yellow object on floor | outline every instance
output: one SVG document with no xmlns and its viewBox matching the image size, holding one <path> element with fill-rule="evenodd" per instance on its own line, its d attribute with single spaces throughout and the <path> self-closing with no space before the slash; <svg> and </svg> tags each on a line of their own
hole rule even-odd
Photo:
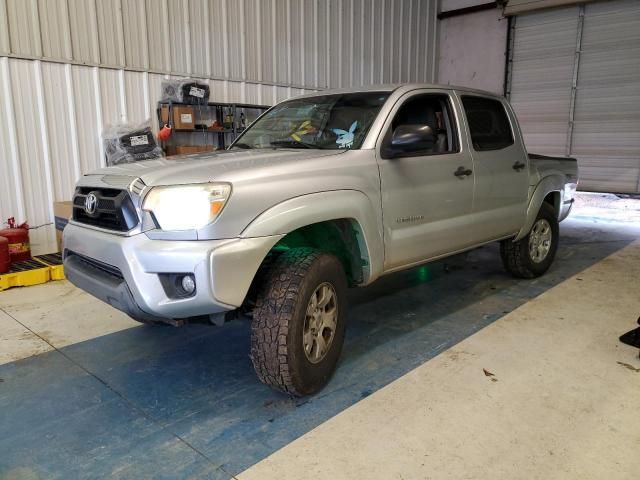
<svg viewBox="0 0 640 480">
<path fill-rule="evenodd" d="M 14 263 L 8 273 L 0 274 L 0 291 L 15 287 L 23 287 L 41 284 L 54 280 L 60 280 L 65 279 L 61 256 L 59 253 L 32 257 L 34 259 Z"/>
<path fill-rule="evenodd" d="M 60 253 L 51 254 L 38 256 L 34 257 L 37 261 L 45 264 L 49 266 L 51 276 L 51 280 L 63 280 L 66 278 L 64 272 L 64 267 L 62 262 L 62 258 Z"/>
</svg>

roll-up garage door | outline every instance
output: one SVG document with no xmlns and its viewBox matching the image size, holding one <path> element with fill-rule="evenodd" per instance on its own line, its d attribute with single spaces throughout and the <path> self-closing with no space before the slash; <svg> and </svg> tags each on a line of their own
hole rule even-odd
<svg viewBox="0 0 640 480">
<path fill-rule="evenodd" d="M 640 193 L 640 2 L 633 0 L 614 0 L 524 14 L 514 18 L 512 53 L 507 90 L 522 127 L 527 147 L 531 152 L 558 155 L 570 155 L 578 158 L 580 170 L 580 186 L 581 190 L 629 193 Z"/>
</svg>

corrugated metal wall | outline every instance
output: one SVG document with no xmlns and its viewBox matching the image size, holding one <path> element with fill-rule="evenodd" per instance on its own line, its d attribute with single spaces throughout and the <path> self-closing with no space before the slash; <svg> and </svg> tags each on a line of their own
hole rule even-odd
<svg viewBox="0 0 640 480">
<path fill-rule="evenodd" d="M 520 121 L 528 149 L 533 152 L 574 156 L 578 158 L 580 170 L 580 189 L 607 192 L 640 193 L 640 3 L 636 0 L 614 0 L 520 15 L 516 17 L 511 80 L 511 101 Z"/>
<path fill-rule="evenodd" d="M 189 76 L 210 83 L 212 101 L 271 104 L 294 95 L 320 89 L 363 84 L 434 80 L 435 69 L 437 0 L 0 0 L 0 220 L 12 215 L 36 225 L 52 222 L 52 201 L 69 199 L 78 176 L 104 164 L 99 138 L 104 125 L 125 121 L 139 122 L 154 116 L 162 79 Z M 54 229 L 47 227 L 33 232 L 34 244 L 52 245 Z"/>
</svg>

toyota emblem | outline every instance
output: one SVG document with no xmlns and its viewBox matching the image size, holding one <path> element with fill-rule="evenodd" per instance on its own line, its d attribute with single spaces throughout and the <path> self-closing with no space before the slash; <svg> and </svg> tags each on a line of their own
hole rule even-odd
<svg viewBox="0 0 640 480">
<path fill-rule="evenodd" d="M 96 211 L 98 200 L 96 196 L 93 192 L 91 192 L 86 196 L 85 200 L 84 205 L 85 212 L 89 215 L 94 215 Z"/>
</svg>

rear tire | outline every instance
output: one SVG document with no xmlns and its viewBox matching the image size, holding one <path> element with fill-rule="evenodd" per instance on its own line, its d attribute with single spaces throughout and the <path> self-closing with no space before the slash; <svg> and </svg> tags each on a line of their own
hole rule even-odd
<svg viewBox="0 0 640 480">
<path fill-rule="evenodd" d="M 264 383 L 289 394 L 297 396 L 309 395 L 318 391 L 326 384 L 335 370 L 343 346 L 346 318 L 346 308 L 347 280 L 341 262 L 333 255 L 308 248 L 295 248 L 284 253 L 277 258 L 265 276 L 264 283 L 258 294 L 253 317 L 251 341 L 251 359 L 258 377 Z"/>
<path fill-rule="evenodd" d="M 500 252 L 503 264 L 506 270 L 513 275 L 520 278 L 535 278 L 544 274 L 549 268 L 554 260 L 558 245 L 559 235 L 559 224 L 553 207 L 547 203 L 543 203 L 530 232 L 519 241 L 505 240 L 500 243 Z"/>
</svg>

